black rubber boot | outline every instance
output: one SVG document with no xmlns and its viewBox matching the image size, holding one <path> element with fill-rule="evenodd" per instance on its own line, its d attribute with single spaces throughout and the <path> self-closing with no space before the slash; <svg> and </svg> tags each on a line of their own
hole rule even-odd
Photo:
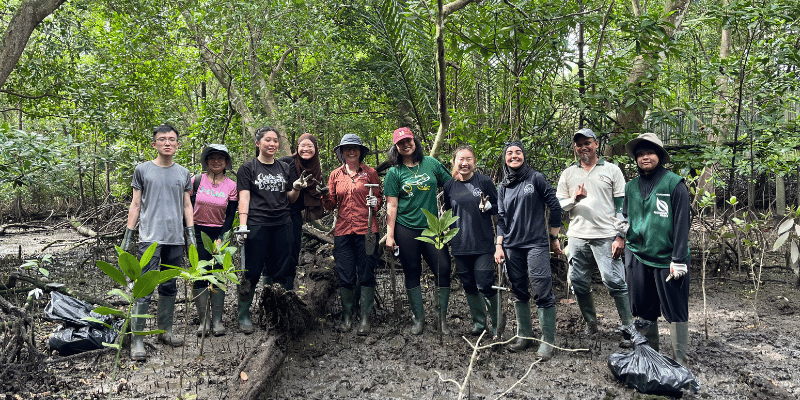
<svg viewBox="0 0 800 400">
<path fill-rule="evenodd" d="M 183 346 L 184 343 L 182 338 L 172 332 L 173 325 L 175 304 L 175 296 L 159 296 L 158 302 L 157 321 L 158 329 L 166 331 L 158 335 L 158 340 L 163 343 L 173 347 L 178 347 Z"/>
<path fill-rule="evenodd" d="M 210 295 L 212 319 L 212 332 L 214 336 L 221 336 L 226 334 L 226 329 L 222 321 L 222 316 L 224 309 L 225 292 L 216 286 Z"/>
<path fill-rule="evenodd" d="M 207 288 L 196 288 L 192 289 L 192 294 L 199 318 L 199 325 L 196 333 L 198 337 L 207 336 L 211 333 L 208 309 L 209 297 L 209 289 Z"/>
<path fill-rule="evenodd" d="M 146 350 L 144 344 L 144 336 L 133 334 L 131 342 L 131 359 L 137 361 L 143 361 L 147 359 Z M 132 310 L 132 314 L 136 314 L 143 315 L 148 313 L 149 302 L 135 302 Z M 131 318 L 131 331 L 145 331 L 146 318 Z"/>
<path fill-rule="evenodd" d="M 250 317 L 250 308 L 254 295 L 253 288 L 248 280 L 242 279 L 238 289 L 238 313 L 237 320 L 239 328 L 244 334 L 251 334 L 255 331 Z"/>
<path fill-rule="evenodd" d="M 372 316 L 372 312 L 374 304 L 375 287 L 361 287 L 360 306 L 360 316 L 361 320 L 358 326 L 357 333 L 358 336 L 365 336 L 369 335 L 371 328 Z"/>
<path fill-rule="evenodd" d="M 481 294 L 477 293 L 471 294 L 466 292 L 466 297 L 473 323 L 473 326 L 470 332 L 471 335 L 478 336 L 486 330 L 487 326 L 486 306 Z"/>
<path fill-rule="evenodd" d="M 546 361 L 552 358 L 554 351 L 553 344 L 554 344 L 556 325 L 556 311 L 555 307 L 549 307 L 547 308 L 538 308 L 538 314 L 540 325 L 542 332 L 541 342 L 537 351 L 537 355 L 542 361 Z"/>
<path fill-rule="evenodd" d="M 341 332 L 348 332 L 352 327 L 352 315 L 354 290 L 350 289 L 343 288 L 339 288 L 339 292 L 340 296 L 342 311 L 342 320 L 337 329 Z"/>
<path fill-rule="evenodd" d="M 529 302 L 515 302 L 515 310 L 517 322 L 517 333 L 518 339 L 507 348 L 513 352 L 523 351 L 533 345 L 533 340 L 528 338 L 532 337 L 532 328 L 530 308 Z"/>
<path fill-rule="evenodd" d="M 411 334 L 416 335 L 422 334 L 424 330 L 424 307 L 422 297 L 421 287 L 417 287 L 412 289 L 407 289 L 407 293 L 412 314 L 412 323 Z"/>
<path fill-rule="evenodd" d="M 450 335 L 451 332 L 447 324 L 447 315 L 449 302 L 450 292 L 451 289 L 448 287 L 441 287 L 437 289 L 438 295 L 436 304 L 437 328 L 444 335 Z"/>
<path fill-rule="evenodd" d="M 593 336 L 598 332 L 596 312 L 592 292 L 585 294 L 581 294 L 575 293 L 576 299 L 583 318 L 587 325 L 583 333 L 588 336 Z"/>
</svg>

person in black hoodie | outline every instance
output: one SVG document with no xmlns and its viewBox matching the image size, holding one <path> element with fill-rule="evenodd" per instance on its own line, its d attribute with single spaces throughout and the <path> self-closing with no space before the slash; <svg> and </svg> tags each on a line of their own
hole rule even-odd
<svg viewBox="0 0 800 400">
<path fill-rule="evenodd" d="M 527 163 L 523 145 L 518 141 L 511 141 L 504 148 L 504 167 L 505 177 L 498 187 L 498 213 L 495 260 L 498 264 L 507 260 L 507 269 L 512 291 L 517 299 L 515 306 L 519 338 L 509 346 L 509 351 L 521 351 L 531 346 L 531 321 L 529 284 L 538 308 L 538 315 L 542 333 L 542 341 L 536 354 L 544 361 L 552 358 L 555 333 L 555 297 L 552 291 L 552 277 L 549 250 L 557 255 L 562 253 L 558 238 L 561 222 L 561 209 L 554 190 L 541 173 L 532 169 Z M 545 206 L 550 210 L 549 233 L 545 219 Z"/>
</svg>

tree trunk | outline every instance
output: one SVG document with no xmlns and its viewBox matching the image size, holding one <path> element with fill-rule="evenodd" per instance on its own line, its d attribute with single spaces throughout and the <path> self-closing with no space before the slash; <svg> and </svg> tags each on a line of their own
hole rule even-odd
<svg viewBox="0 0 800 400">
<path fill-rule="evenodd" d="M 19 6 L 8 24 L 0 46 L 0 89 L 2 87 L 17 63 L 26 46 L 31 35 L 35 29 L 45 18 L 51 14 L 67 0 L 24 0 Z"/>
<path fill-rule="evenodd" d="M 785 187 L 784 176 L 780 175 L 775 175 L 776 189 L 775 193 L 776 195 L 776 216 L 781 218 L 785 215 L 786 207 L 786 192 Z"/>
</svg>

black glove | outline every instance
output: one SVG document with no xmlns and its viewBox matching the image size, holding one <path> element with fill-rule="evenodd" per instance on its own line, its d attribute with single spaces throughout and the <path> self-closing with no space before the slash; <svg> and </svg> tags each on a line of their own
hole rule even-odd
<svg viewBox="0 0 800 400">
<path fill-rule="evenodd" d="M 134 235 L 137 231 L 126 227 L 126 229 L 124 235 L 123 240 L 120 247 L 123 251 L 130 253 L 133 242 Z"/>
<path fill-rule="evenodd" d="M 185 227 L 186 240 L 187 240 L 186 244 L 187 248 L 191 245 L 193 245 L 197 248 L 197 241 L 195 233 L 194 226 L 189 226 Z"/>
<path fill-rule="evenodd" d="M 321 185 L 317 185 L 316 188 L 317 192 L 321 194 L 323 196 L 328 195 L 330 190 L 329 190 L 328 186 L 320 184 Z"/>
</svg>

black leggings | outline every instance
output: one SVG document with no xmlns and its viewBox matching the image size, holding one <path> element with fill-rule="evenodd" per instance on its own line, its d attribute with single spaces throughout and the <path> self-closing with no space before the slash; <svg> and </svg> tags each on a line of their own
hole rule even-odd
<svg viewBox="0 0 800 400">
<path fill-rule="evenodd" d="M 415 238 L 422 236 L 423 229 L 413 229 L 405 227 L 399 224 L 395 224 L 394 236 L 396 244 L 400 248 L 399 255 L 400 262 L 405 276 L 405 283 L 406 289 L 412 289 L 420 286 L 422 270 L 421 254 L 425 261 L 429 265 L 434 276 L 434 283 L 439 287 L 450 287 L 451 264 L 449 255 L 446 247 L 441 250 L 437 250 L 433 244 L 422 242 Z"/>
<path fill-rule="evenodd" d="M 215 241 L 220 235 L 222 227 L 215 227 L 203 226 L 195 224 L 194 227 L 197 240 L 197 251 L 199 260 L 204 260 L 208 261 L 212 259 L 212 256 L 205 247 L 202 238 L 202 232 L 206 233 L 212 241 Z M 208 280 L 196 280 L 193 284 L 193 289 L 202 289 L 208 286 Z M 206 270 L 215 269 L 220 269 L 221 265 L 214 267 L 207 267 Z"/>
</svg>

